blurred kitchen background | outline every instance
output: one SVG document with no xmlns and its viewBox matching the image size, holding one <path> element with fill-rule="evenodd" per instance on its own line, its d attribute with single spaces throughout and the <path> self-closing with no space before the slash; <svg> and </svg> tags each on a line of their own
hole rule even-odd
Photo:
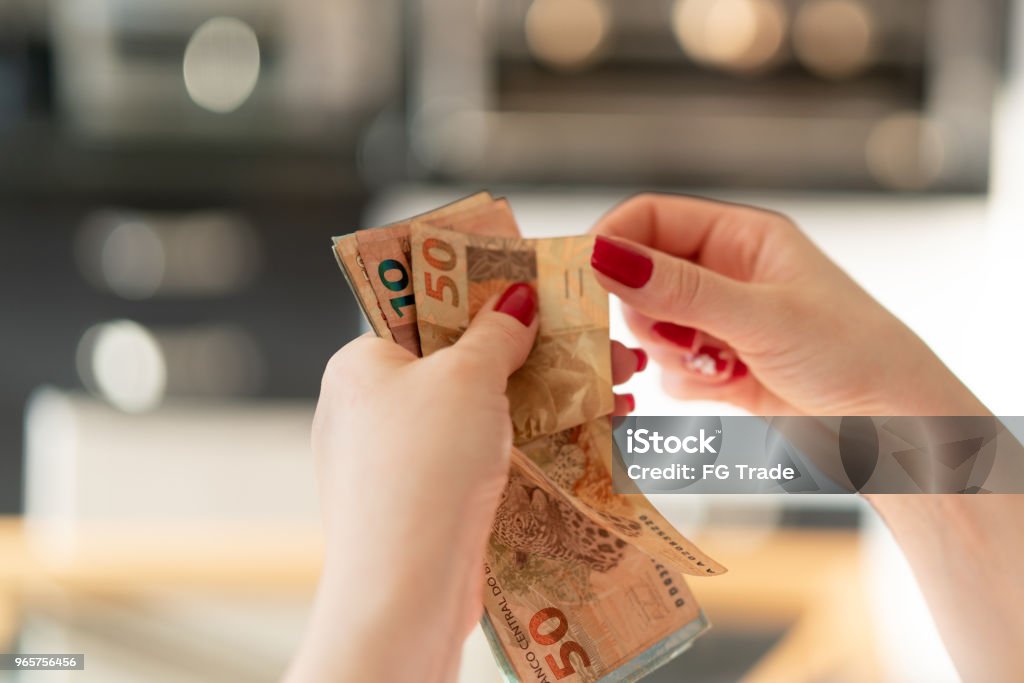
<svg viewBox="0 0 1024 683">
<path fill-rule="evenodd" d="M 1022 413 L 1024 228 L 1016 179 L 1024 155 L 1018 6 L 1012 0 L 22 0 L 0 0 L 0 319 L 0 652 L 85 652 L 87 668 L 45 681 L 276 681 L 298 640 L 318 571 L 320 540 L 307 434 L 321 371 L 331 353 L 365 326 L 329 251 L 330 236 L 404 217 L 483 188 L 508 196 L 528 236 L 583 232 L 610 206 L 641 188 L 681 191 L 764 205 L 793 215 L 817 243 L 923 337 L 994 411 Z M 691 583 L 716 629 L 651 681 L 957 681 L 905 566 L 881 524 L 858 498 L 677 497 L 657 500 L 666 514 L 732 570 L 728 577 Z M 640 413 L 723 412 L 722 406 L 672 403 L 650 373 L 634 381 Z M 476 633 L 465 647 L 463 682 L 498 680 L 486 646 Z M 615 336 L 630 338 L 616 313 Z M 0 681 L 37 681 L 1 672 Z"/>
</svg>

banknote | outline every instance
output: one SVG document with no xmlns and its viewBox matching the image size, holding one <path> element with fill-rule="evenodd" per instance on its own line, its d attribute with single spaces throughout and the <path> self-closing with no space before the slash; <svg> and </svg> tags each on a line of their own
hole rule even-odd
<svg viewBox="0 0 1024 683">
<path fill-rule="evenodd" d="M 371 327 L 378 336 L 385 339 L 394 340 L 393 336 L 362 263 L 359 255 L 354 234 L 347 235 L 333 238 L 333 249 L 336 259 L 367 319 Z"/>
<path fill-rule="evenodd" d="M 683 578 L 655 558 L 610 533 L 606 527 L 579 513 L 556 487 L 523 462 L 526 456 L 514 452 L 510 477 L 500 503 L 485 556 L 484 630 L 508 681 L 634 681 L 679 654 L 709 625 Z"/>
<path fill-rule="evenodd" d="M 358 257 L 357 262 L 369 284 L 391 338 L 416 356 L 420 355 L 419 338 L 416 322 L 416 310 L 411 278 L 409 251 L 409 226 L 411 221 L 418 219 L 430 220 L 463 213 L 469 209 L 488 206 L 494 202 L 489 192 L 481 192 L 412 219 L 373 229 L 357 231 L 352 236 Z M 367 294 L 360 291 L 360 296 Z"/>
<path fill-rule="evenodd" d="M 454 343 L 484 303 L 516 282 L 530 282 L 538 292 L 540 325 L 536 344 L 524 366 L 510 377 L 508 388 L 516 443 L 523 443 L 613 412 L 607 294 L 598 285 L 589 266 L 593 237 L 585 236 L 534 240 L 466 234 L 435 228 L 414 222 L 411 227 L 412 263 L 421 346 L 424 356 Z"/>
<path fill-rule="evenodd" d="M 543 476 L 572 500 L 579 501 L 592 519 L 603 523 L 614 534 L 679 572 L 697 576 L 715 576 L 726 572 L 726 568 L 706 554 L 673 527 L 643 494 L 629 495 L 615 492 L 611 473 L 614 442 L 611 436 L 611 421 L 607 418 L 598 418 L 560 432 L 535 439 L 520 446 L 521 451 L 543 472 Z"/>
<path fill-rule="evenodd" d="M 414 295 L 409 278 L 410 271 L 408 230 L 411 222 L 419 220 L 435 227 L 484 234 L 516 236 L 519 229 L 506 199 L 494 200 L 488 192 L 480 192 L 433 211 L 403 221 L 334 238 L 335 255 L 372 328 L 378 336 L 395 341 L 415 355 L 420 355 Z"/>
<path fill-rule="evenodd" d="M 452 214 L 425 216 L 412 220 L 410 224 L 415 223 L 432 227 L 479 235 L 507 237 L 519 237 L 518 225 L 508 201 L 502 197 L 489 204 L 475 207 Z"/>
</svg>

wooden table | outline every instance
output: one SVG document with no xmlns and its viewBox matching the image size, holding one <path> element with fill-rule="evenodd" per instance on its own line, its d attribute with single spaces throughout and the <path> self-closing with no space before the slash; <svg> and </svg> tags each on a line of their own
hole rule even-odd
<svg viewBox="0 0 1024 683">
<path fill-rule="evenodd" d="M 130 524 L 80 525 L 67 542 L 48 544 L 46 538 L 61 538 L 57 529 L 39 533 L 17 518 L 0 518 L 0 650 L 14 638 L 21 610 L 51 593 L 121 596 L 143 594 L 148 591 L 187 587 L 264 594 L 271 591 L 310 595 L 318 578 L 323 554 L 321 531 L 314 527 L 289 528 L 260 525 L 209 526 L 172 524 L 142 527 Z M 712 622 L 722 628 L 745 630 L 780 628 L 787 634 L 744 679 L 745 683 L 798 683 L 832 677 L 828 680 L 874 681 L 880 679 L 862 581 L 859 536 L 854 532 L 787 530 L 766 535 L 737 529 L 722 529 L 696 542 L 730 568 L 724 576 L 690 581 L 693 590 Z"/>
</svg>

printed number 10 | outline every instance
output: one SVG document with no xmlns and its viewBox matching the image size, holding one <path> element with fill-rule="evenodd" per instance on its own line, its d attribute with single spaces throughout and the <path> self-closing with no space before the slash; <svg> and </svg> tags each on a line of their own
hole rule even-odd
<svg viewBox="0 0 1024 683">
<path fill-rule="evenodd" d="M 560 641 L 566 634 L 568 629 L 568 620 L 562 611 L 554 607 L 547 607 L 537 612 L 531 619 L 529 626 L 529 632 L 536 642 L 542 645 L 553 645 Z M 546 656 L 545 660 L 552 671 L 556 679 L 561 679 L 576 673 L 570 658 L 570 654 L 578 654 L 584 667 L 589 667 L 591 663 L 585 650 L 575 641 L 566 641 L 561 646 L 559 652 L 561 660 L 561 668 L 556 662 L 554 656 L 550 654 Z M 557 620 L 554 628 L 545 634 L 540 633 L 539 627 L 552 619 Z"/>
<path fill-rule="evenodd" d="M 399 292 L 405 290 L 409 284 L 409 275 L 403 264 L 395 259 L 386 259 L 381 261 L 378 267 L 378 275 L 382 284 L 389 290 Z M 390 299 L 390 303 L 400 318 L 405 316 L 402 308 L 415 304 L 415 295 L 411 293 Z M 397 279 L 389 279 L 388 274 L 394 272 L 398 273 Z"/>
</svg>

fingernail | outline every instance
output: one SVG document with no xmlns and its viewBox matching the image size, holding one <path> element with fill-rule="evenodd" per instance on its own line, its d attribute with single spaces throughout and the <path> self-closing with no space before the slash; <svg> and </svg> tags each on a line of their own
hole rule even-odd
<svg viewBox="0 0 1024 683">
<path fill-rule="evenodd" d="M 659 322 L 653 325 L 652 330 L 657 334 L 668 341 L 679 346 L 688 348 L 692 347 L 697 335 L 697 330 L 689 327 L 681 326 L 666 322 Z"/>
<path fill-rule="evenodd" d="M 624 394 L 623 397 L 627 402 L 628 406 L 627 412 L 631 413 L 635 411 L 636 407 L 636 403 L 635 398 L 633 394 Z"/>
<path fill-rule="evenodd" d="M 604 237 L 596 237 L 591 260 L 592 267 L 601 273 L 631 288 L 639 288 L 646 284 L 650 279 L 653 269 L 653 263 L 650 258 L 643 254 Z"/>
<path fill-rule="evenodd" d="M 747 365 L 742 361 L 737 359 L 733 367 L 732 377 L 738 379 L 747 376 L 749 373 L 749 369 Z"/>
<path fill-rule="evenodd" d="M 508 287 L 502 295 L 495 306 L 495 310 L 514 317 L 525 326 L 531 325 L 535 317 L 537 306 L 537 295 L 533 287 L 525 283 L 517 283 Z"/>
<path fill-rule="evenodd" d="M 728 365 L 728 360 L 722 357 L 723 350 L 716 347 L 706 346 L 702 346 L 697 352 L 697 356 L 706 356 L 714 361 L 715 369 L 716 374 L 724 371 Z"/>
<path fill-rule="evenodd" d="M 637 365 L 636 372 L 642 372 L 648 366 L 648 355 L 642 348 L 632 348 L 631 350 L 637 358 Z"/>
</svg>

